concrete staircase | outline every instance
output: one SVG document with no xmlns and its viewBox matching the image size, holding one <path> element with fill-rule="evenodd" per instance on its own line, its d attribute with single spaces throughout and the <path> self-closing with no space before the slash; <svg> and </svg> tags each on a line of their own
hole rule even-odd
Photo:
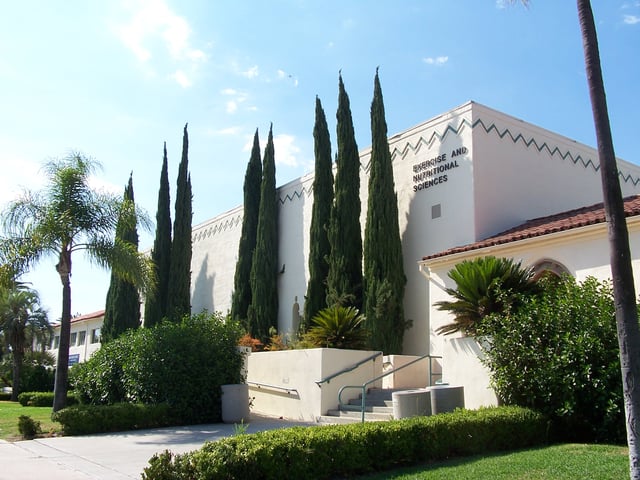
<svg viewBox="0 0 640 480">
<path fill-rule="evenodd" d="M 365 421 L 386 421 L 393 418 L 392 397 L 392 392 L 405 389 L 386 389 L 372 388 L 367 391 L 365 410 Z M 326 415 L 318 416 L 317 422 L 323 424 L 334 424 L 357 423 L 362 422 L 361 405 L 361 394 L 358 398 L 350 400 L 347 405 L 343 405 L 340 409 L 333 410 L 329 410 Z"/>
</svg>

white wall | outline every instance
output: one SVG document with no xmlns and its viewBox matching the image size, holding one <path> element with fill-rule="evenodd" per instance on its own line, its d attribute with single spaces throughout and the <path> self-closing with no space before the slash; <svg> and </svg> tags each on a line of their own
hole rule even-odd
<svg viewBox="0 0 640 480">
<path fill-rule="evenodd" d="M 247 381 L 250 385 L 249 393 L 253 400 L 252 412 L 297 420 L 314 421 L 329 410 L 338 408 L 338 390 L 345 385 L 360 385 L 382 374 L 382 355 L 368 361 L 356 369 L 319 386 L 315 383 L 356 363 L 371 356 L 377 352 L 352 350 L 322 349 L 310 349 L 252 353 L 248 358 L 248 372 Z M 251 381 L 294 390 L 297 392 L 288 393 L 280 389 L 252 386 Z M 357 397 L 361 390 L 349 389 L 343 397 L 343 401 Z M 381 387 L 381 381 L 369 387 Z"/>
<path fill-rule="evenodd" d="M 456 287 L 447 275 L 448 271 L 462 260 L 488 255 L 511 258 L 522 262 L 523 266 L 532 266 L 543 260 L 550 260 L 561 263 L 579 282 L 590 276 L 603 280 L 610 279 L 609 250 L 606 223 L 589 226 L 517 242 L 469 252 L 426 262 L 425 270 L 429 276 L 427 284 L 428 293 L 432 303 L 451 299 L 444 291 L 444 287 Z M 482 354 L 478 344 L 473 340 L 458 333 L 446 336 L 436 334 L 435 329 L 452 321 L 449 314 L 432 308 L 430 312 L 430 329 L 432 337 L 432 355 L 443 355 L 443 381 L 455 385 L 463 385 L 465 389 L 465 405 L 469 408 L 477 408 L 478 406 L 495 404 L 496 397 L 490 389 L 490 378 L 489 373 L 480 361 Z M 634 217 L 627 221 L 629 232 L 636 290 L 640 280 L 640 218 Z"/>
<path fill-rule="evenodd" d="M 428 288 L 417 264 L 425 256 L 482 239 L 533 218 L 599 202 L 601 198 L 598 173 L 592 165 L 597 157 L 594 149 L 473 102 L 472 101 L 389 138 L 398 203 L 400 232 L 403 245 L 404 267 L 407 280 L 404 305 L 406 318 L 413 321 L 413 327 L 405 335 L 403 353 L 413 355 L 430 353 L 432 348 L 441 351 L 440 341 L 433 336 L 429 318 L 430 306 L 438 293 Z M 296 296 L 302 313 L 308 277 L 309 230 L 311 221 L 313 174 L 279 187 L 279 238 L 278 265 L 285 270 L 278 277 L 279 299 L 278 325 L 281 333 L 291 332 L 292 310 Z M 226 312 L 230 306 L 243 210 L 241 206 L 193 228 L 192 307 L 194 313 L 204 308 Z M 418 191 L 419 180 L 414 180 L 419 164 L 444 154 L 448 160 L 437 165 L 447 165 L 455 161 L 455 168 L 428 176 L 424 181 L 446 175 L 446 181 Z M 364 231 L 368 195 L 367 191 L 370 149 L 361 151 L 360 189 L 362 202 L 361 225 Z M 640 167 L 619 160 L 619 168 L 636 181 L 624 181 L 624 194 L 640 193 Z M 465 152 L 453 158 L 452 153 L 462 147 Z M 441 215 L 434 217 L 433 212 L 439 209 Z"/>
<path fill-rule="evenodd" d="M 72 319 L 70 333 L 72 338 L 75 333 L 75 342 L 70 344 L 69 355 L 72 360 L 76 354 L 80 363 L 85 361 L 96 351 L 100 348 L 100 342 L 92 343 L 92 332 L 97 329 L 101 329 L 104 321 L 104 315 L 102 312 L 100 315 L 92 316 L 84 316 Z M 53 355 L 57 363 L 58 348 L 51 348 L 48 352 Z M 54 328 L 54 338 L 60 335 L 60 327 L 59 325 Z M 81 332 L 84 332 L 84 342 L 80 343 Z"/>
</svg>

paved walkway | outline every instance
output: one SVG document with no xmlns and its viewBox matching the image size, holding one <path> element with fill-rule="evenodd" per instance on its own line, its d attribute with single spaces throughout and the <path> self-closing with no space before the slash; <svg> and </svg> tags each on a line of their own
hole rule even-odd
<svg viewBox="0 0 640 480">
<path fill-rule="evenodd" d="M 140 479 L 143 469 L 148 465 L 148 461 L 154 454 L 168 449 L 175 453 L 182 453 L 198 449 L 205 441 L 216 440 L 234 434 L 234 424 L 211 424 L 135 431 L 119 433 L 69 437 L 46 438 L 11 443 L 0 440 L 0 480 L 30 480 L 34 479 L 55 480 L 79 480 L 96 479 L 121 480 Z M 248 427 L 247 433 L 299 425 L 310 425 L 309 423 L 289 421 L 253 415 Z"/>
</svg>

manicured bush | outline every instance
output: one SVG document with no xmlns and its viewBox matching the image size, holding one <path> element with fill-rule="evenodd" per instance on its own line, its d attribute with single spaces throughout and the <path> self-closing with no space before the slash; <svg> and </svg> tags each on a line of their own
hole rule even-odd
<svg viewBox="0 0 640 480">
<path fill-rule="evenodd" d="M 109 405 L 78 405 L 64 408 L 52 414 L 52 420 L 61 423 L 64 435 L 78 435 L 161 427 L 172 424 L 169 406 L 165 404 L 149 405 L 126 403 Z"/>
<path fill-rule="evenodd" d="M 459 410 L 453 413 L 391 421 L 359 424 L 310 427 L 297 427 L 236 436 L 205 444 L 200 450 L 177 456 L 168 451 L 154 456 L 142 476 L 144 480 L 188 479 L 192 480 L 220 478 L 231 479 L 251 478 L 270 479 L 294 478 L 299 479 L 320 479 L 357 475 L 406 465 L 458 456 L 471 455 L 523 448 L 545 444 L 548 423 L 544 416 L 531 410 L 515 407 L 502 407 L 469 411 Z"/>
<path fill-rule="evenodd" d="M 554 421 L 561 440 L 577 442 L 624 442 L 626 438 L 619 357 L 613 296 L 610 282 L 602 283 L 591 277 L 578 284 L 573 278 L 568 277 L 560 280 L 550 280 L 544 283 L 544 290 L 539 296 L 521 296 L 518 308 L 506 310 L 505 314 L 486 317 L 477 329 L 485 349 L 485 362 L 491 372 L 492 384 L 504 404 L 533 408 L 547 415 Z"/>
<path fill-rule="evenodd" d="M 243 332 L 239 324 L 217 314 L 206 313 L 185 317 L 181 323 L 164 322 L 152 328 L 144 328 L 128 332 L 122 336 L 104 345 L 85 363 L 74 366 L 71 372 L 71 382 L 83 403 L 106 405 L 122 402 L 150 404 L 168 404 L 177 423 L 203 423 L 221 421 L 221 385 L 241 382 L 242 356 L 236 347 Z"/>
<path fill-rule="evenodd" d="M 18 395 L 18 401 L 23 406 L 46 407 L 53 407 L 54 392 L 23 392 Z M 77 398 L 74 392 L 68 392 L 67 399 L 67 405 L 71 406 L 79 403 Z"/>
<path fill-rule="evenodd" d="M 35 420 L 30 417 L 25 415 L 20 415 L 18 421 L 18 429 L 23 438 L 29 440 L 35 438 L 35 436 L 41 433 L 41 426 L 40 422 Z"/>
</svg>

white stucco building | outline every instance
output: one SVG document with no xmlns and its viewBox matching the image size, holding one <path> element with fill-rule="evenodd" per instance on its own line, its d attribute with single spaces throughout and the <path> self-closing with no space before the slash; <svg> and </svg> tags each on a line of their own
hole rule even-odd
<svg viewBox="0 0 640 480">
<path fill-rule="evenodd" d="M 78 316 L 71 319 L 69 358 L 69 366 L 86 361 L 92 354 L 100 348 L 101 329 L 104 321 L 104 310 Z M 54 325 L 54 332 L 52 341 L 49 352 L 57 359 L 60 337 L 60 324 Z"/>
<path fill-rule="evenodd" d="M 467 395 L 467 408 L 494 403 L 496 398 L 488 388 L 488 379 L 477 361 L 478 346 L 460 336 L 444 337 L 435 334 L 435 328 L 451 321 L 430 306 L 443 298 L 442 287 L 451 285 L 446 273 L 462 258 L 488 254 L 511 257 L 530 265 L 561 268 L 581 279 L 588 275 L 604 278 L 610 276 L 605 224 L 600 221 L 555 231 L 550 227 L 541 234 L 508 237 L 504 242 L 482 242 L 515 227 L 525 230 L 531 226 L 527 221 L 598 204 L 602 198 L 600 174 L 595 149 L 474 102 L 469 102 L 389 138 L 398 203 L 400 230 L 407 281 L 404 304 L 406 317 L 414 322 L 405 336 L 403 353 L 412 355 L 429 354 L 442 356 L 444 380 L 465 385 L 471 395 Z M 279 296 L 278 326 L 281 333 L 292 331 L 292 309 L 296 296 L 302 310 L 308 277 L 309 230 L 311 221 L 313 173 L 278 187 L 279 239 L 278 264 L 283 266 L 278 282 Z M 192 284 L 192 310 L 228 311 L 230 305 L 242 220 L 242 205 L 193 228 Z M 640 194 L 640 167 L 618 159 L 621 187 L 625 197 Z M 366 218 L 370 148 L 361 152 L 361 169 L 362 229 Z M 633 219 L 632 252 L 636 258 L 639 226 Z"/>
</svg>

